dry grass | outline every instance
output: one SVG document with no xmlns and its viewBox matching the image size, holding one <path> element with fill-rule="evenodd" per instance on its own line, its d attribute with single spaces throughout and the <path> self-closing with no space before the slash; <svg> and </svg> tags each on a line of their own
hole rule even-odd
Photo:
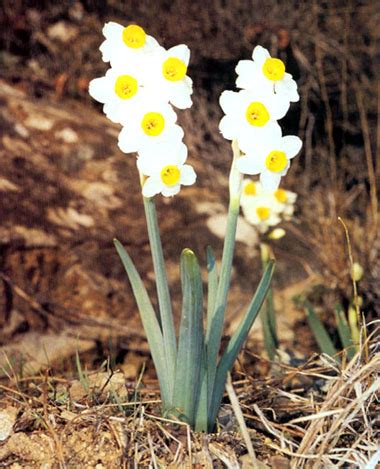
<svg viewBox="0 0 380 469">
<path fill-rule="evenodd" d="M 294 54 L 301 69 L 299 133 L 304 142 L 304 156 L 296 159 L 286 181 L 287 187 L 300 193 L 299 222 L 289 227 L 317 259 L 325 291 L 318 300 L 327 313 L 337 301 L 346 305 L 352 300 L 353 292 L 344 231 L 338 221 L 340 215 L 347 225 L 354 259 L 365 267 L 365 276 L 359 287 L 367 320 L 377 319 L 380 308 L 379 298 L 380 256 L 378 185 L 380 165 L 376 158 L 379 146 L 378 105 L 374 61 L 377 41 L 376 2 L 327 2 L 232 1 L 212 0 L 204 8 L 204 2 L 175 0 L 165 9 L 166 2 L 106 2 L 108 10 L 89 0 L 81 21 L 75 20 L 71 1 L 56 3 L 44 11 L 29 7 L 34 2 L 4 1 L 0 36 L 5 50 L 0 57 L 3 77 L 29 90 L 31 95 L 52 97 L 58 101 L 64 97 L 87 99 L 87 82 L 105 69 L 98 56 L 103 16 L 123 22 L 127 19 L 139 22 L 168 46 L 184 41 L 191 47 L 195 81 L 203 82 L 202 68 L 210 57 L 219 61 L 236 61 L 259 41 L 276 55 L 279 45 L 278 31 L 280 27 L 290 32 Z M 364 467 L 376 451 L 380 437 L 379 405 L 380 375 L 379 323 L 374 320 L 369 329 L 371 334 L 353 360 L 338 365 L 326 356 L 314 356 L 299 366 L 275 365 L 269 377 L 253 379 L 245 374 L 235 375 L 233 385 L 247 428 L 240 434 L 241 423 L 226 399 L 219 434 L 205 436 L 192 433 L 186 425 L 160 417 L 157 383 L 144 380 L 142 385 L 127 383 L 127 393 L 122 399 L 106 383 L 74 398 L 71 391 L 75 383 L 66 377 L 48 373 L 22 380 L 14 373 L 0 385 L 1 405 L 13 423 L 11 435 L 0 447 L 0 464 L 6 467 L 38 467 L 45 462 L 57 467 L 96 467 L 127 467 L 134 465 L 157 467 L 184 467 L 198 464 L 202 467 L 237 467 L 252 459 L 252 454 L 271 467 Z M 211 90 L 199 89 L 194 96 L 194 108 L 182 120 L 194 165 L 206 169 L 204 181 L 211 189 L 225 185 L 229 159 L 228 144 L 221 139 L 217 127 L 221 113 L 216 101 L 224 83 L 216 83 Z M 78 31 L 69 46 L 57 43 L 49 37 L 48 27 L 63 18 Z M 40 304 L 17 288 L 16 293 L 38 310 Z M 77 317 L 75 323 L 85 323 L 89 318 Z M 249 455 L 247 432 L 252 444 Z M 11 285 L 13 279 L 1 277 Z"/>
<path fill-rule="evenodd" d="M 13 427 L 8 438 L 0 449 L 0 462 L 11 468 L 13 460 L 28 465 L 48 462 L 60 466 L 103 464 L 103 467 L 126 467 L 132 464 L 144 467 L 189 467 L 193 464 L 199 464 L 203 467 L 238 467 L 256 459 L 272 468 L 282 460 L 283 467 L 302 468 L 346 467 L 350 465 L 364 467 L 377 450 L 380 433 L 379 411 L 380 374 L 379 323 L 376 330 L 353 359 L 340 365 L 327 356 L 315 356 L 301 366 L 277 365 L 273 376 L 263 379 L 255 379 L 242 375 L 227 387 L 232 407 L 227 398 L 220 415 L 220 426 L 218 434 L 204 435 L 193 433 L 186 424 L 160 417 L 157 382 L 127 383 L 117 390 L 113 385 L 121 380 L 114 381 L 115 374 L 103 371 L 81 376 L 81 382 L 52 377 L 47 373 L 42 376 L 20 380 L 10 376 L 11 385 L 0 385 L 2 406 L 8 414 L 10 408 L 16 409 Z M 39 448 L 44 441 L 45 449 L 42 453 Z M 366 347 L 370 356 L 366 361 Z M 252 467 L 258 467 L 256 461 Z"/>
</svg>

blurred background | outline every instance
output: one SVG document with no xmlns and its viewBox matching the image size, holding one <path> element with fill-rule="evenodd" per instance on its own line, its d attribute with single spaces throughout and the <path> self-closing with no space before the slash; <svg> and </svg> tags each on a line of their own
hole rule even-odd
<svg viewBox="0 0 380 469">
<path fill-rule="evenodd" d="M 235 67 L 239 60 L 249 58 L 258 43 L 283 60 L 299 86 L 300 100 L 281 123 L 286 133 L 298 134 L 305 144 L 281 186 L 298 194 L 296 217 L 283 225 L 288 235 L 272 244 L 277 260 L 275 284 L 281 346 L 306 356 L 318 350 L 303 314 L 293 299 L 300 296 L 310 299 L 328 328 L 334 335 L 333 306 L 338 302 L 348 307 L 353 295 L 348 248 L 339 215 L 347 225 L 354 258 L 365 270 L 358 289 L 367 322 L 379 317 L 380 240 L 378 235 L 379 131 L 377 124 L 378 99 L 376 59 L 379 52 L 378 21 L 379 11 L 374 1 L 313 1 L 203 0 L 55 1 L 3 0 L 0 9 L 0 301 L 1 345 L 14 362 L 34 373 L 47 363 L 68 369 L 77 350 L 92 367 L 110 355 L 132 378 L 149 354 L 129 285 L 111 241 L 115 236 L 125 243 L 153 296 L 154 280 L 137 173 L 133 155 L 123 155 L 116 145 L 119 127 L 104 119 L 100 106 L 88 96 L 88 82 L 106 71 L 99 49 L 104 22 L 137 23 L 167 48 L 185 42 L 191 49 L 189 74 L 194 80 L 193 108 L 178 113 L 189 150 L 189 157 L 198 174 L 197 184 L 173 199 L 158 198 L 159 221 L 176 311 L 180 309 L 178 258 L 183 247 L 193 248 L 204 263 L 207 243 L 221 255 L 223 225 L 228 199 L 228 173 L 231 161 L 230 145 L 219 134 L 218 125 L 222 112 L 217 101 L 223 89 L 234 89 Z M 257 232 L 242 219 L 240 224 L 226 333 L 233 329 L 259 278 L 260 265 Z M 255 352 L 262 353 L 261 333 L 255 331 L 251 346 Z"/>
</svg>

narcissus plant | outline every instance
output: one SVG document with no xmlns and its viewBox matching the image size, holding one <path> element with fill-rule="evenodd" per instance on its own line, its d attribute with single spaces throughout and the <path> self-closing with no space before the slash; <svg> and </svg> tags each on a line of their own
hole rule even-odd
<svg viewBox="0 0 380 469">
<path fill-rule="evenodd" d="M 160 385 L 163 415 L 186 422 L 197 431 L 210 432 L 215 430 L 228 372 L 231 370 L 268 293 L 274 268 L 274 260 L 266 259 L 263 275 L 238 327 L 221 353 L 221 342 L 230 284 L 237 225 L 241 201 L 246 214 L 263 231 L 277 223 L 289 197 L 288 192 L 267 194 L 268 187 L 276 190 L 282 176 L 286 174 L 290 163 L 301 147 L 300 140 L 294 136 L 283 137 L 278 122 L 286 113 L 295 95 L 289 92 L 291 86 L 280 62 L 267 56 L 261 72 L 273 85 L 268 87 L 261 77 L 252 83 L 251 66 L 240 64 L 239 86 L 246 88 L 238 92 L 225 91 L 219 100 L 226 115 L 219 124 L 223 136 L 232 142 L 232 160 L 229 178 L 229 205 L 222 259 L 218 269 L 212 249 L 207 246 L 207 300 L 203 296 L 203 283 L 198 259 L 193 251 L 184 248 L 179 262 L 183 297 L 179 331 L 176 330 L 154 199 L 160 195 L 171 197 L 179 193 L 181 187 L 194 184 L 196 180 L 195 170 L 187 162 L 188 150 L 183 142 L 184 132 L 177 122 L 177 115 L 173 108 L 186 109 L 192 106 L 192 81 L 188 74 L 190 51 L 186 45 L 182 44 L 166 49 L 137 25 L 124 26 L 110 22 L 103 29 L 105 40 L 100 47 L 104 61 L 111 63 L 105 76 L 90 81 L 89 93 L 101 104 L 107 117 L 122 126 L 118 141 L 119 147 L 125 153 L 136 153 L 136 162 L 140 180 L 157 289 L 157 309 L 153 305 L 131 258 L 119 241 L 115 239 L 115 245 L 131 284 L 148 342 Z M 253 181 L 243 182 L 243 173 L 260 175 L 261 184 Z M 255 68 L 263 55 L 260 48 L 254 55 Z"/>
</svg>

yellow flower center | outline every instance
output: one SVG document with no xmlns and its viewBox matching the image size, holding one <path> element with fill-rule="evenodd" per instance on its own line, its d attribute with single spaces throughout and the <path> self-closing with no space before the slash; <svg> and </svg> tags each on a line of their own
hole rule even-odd
<svg viewBox="0 0 380 469">
<path fill-rule="evenodd" d="M 167 80 L 175 82 L 183 79 L 186 75 L 187 67 L 183 61 L 175 57 L 170 57 L 163 63 L 162 70 L 164 76 Z"/>
<path fill-rule="evenodd" d="M 125 27 L 123 31 L 122 36 L 124 42 L 127 46 L 131 48 L 136 49 L 140 48 L 145 45 L 146 41 L 146 34 L 143 28 L 137 25 L 130 25 Z"/>
<path fill-rule="evenodd" d="M 266 167 L 272 172 L 280 172 L 284 170 L 287 164 L 287 158 L 285 153 L 281 151 L 275 150 L 274 150 L 267 155 L 265 162 Z"/>
<path fill-rule="evenodd" d="M 177 184 L 179 182 L 180 178 L 180 171 L 177 165 L 169 165 L 167 166 L 166 166 L 162 169 L 160 174 L 162 182 L 167 186 L 173 186 Z"/>
<path fill-rule="evenodd" d="M 274 193 L 276 199 L 281 203 L 286 203 L 287 199 L 287 195 L 286 190 L 282 189 L 277 189 Z"/>
<path fill-rule="evenodd" d="M 146 135 L 151 136 L 156 136 L 160 135 L 163 131 L 165 126 L 165 119 L 161 113 L 154 112 L 150 112 L 145 114 L 141 122 L 142 129 Z"/>
<path fill-rule="evenodd" d="M 115 92 L 119 98 L 124 99 L 129 99 L 136 95 L 138 88 L 138 83 L 136 79 L 131 76 L 127 75 L 121 75 L 116 79 L 115 86 Z"/>
<path fill-rule="evenodd" d="M 256 186 L 254 182 L 252 181 L 250 182 L 248 182 L 244 187 L 244 194 L 249 196 L 253 196 L 256 195 Z"/>
<path fill-rule="evenodd" d="M 262 69 L 265 76 L 267 78 L 272 81 L 277 81 L 281 80 L 284 76 L 285 72 L 285 66 L 282 60 L 275 58 L 267 58 L 264 64 Z"/>
<path fill-rule="evenodd" d="M 264 221 L 268 219 L 270 214 L 270 211 L 268 207 L 257 207 L 256 210 L 257 215 L 260 220 L 260 221 Z"/>
<path fill-rule="evenodd" d="M 246 110 L 246 119 L 250 125 L 255 126 L 261 127 L 265 125 L 270 119 L 270 115 L 266 107 L 262 103 L 258 102 L 251 102 Z"/>
</svg>

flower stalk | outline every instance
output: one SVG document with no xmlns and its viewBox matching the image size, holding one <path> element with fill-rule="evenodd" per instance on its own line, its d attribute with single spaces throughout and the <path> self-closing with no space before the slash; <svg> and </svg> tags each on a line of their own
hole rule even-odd
<svg viewBox="0 0 380 469">
<path fill-rule="evenodd" d="M 176 365 L 176 339 L 172 308 L 163 253 L 156 212 L 155 203 L 153 199 L 143 197 L 144 207 L 145 212 L 149 238 L 156 281 L 157 294 L 160 314 L 159 316 L 163 337 L 163 344 L 165 352 L 168 379 L 169 395 L 169 400 L 172 400 L 173 392 L 174 380 Z"/>
<path fill-rule="evenodd" d="M 212 395 L 213 391 L 217 364 L 217 359 L 219 351 L 229 288 L 230 284 L 231 276 L 232 263 L 234 251 L 238 216 L 239 216 L 241 191 L 242 185 L 242 174 L 236 169 L 236 163 L 241 154 L 235 140 L 232 144 L 233 155 L 233 159 L 230 172 L 229 182 L 230 200 L 227 218 L 227 222 L 218 287 L 216 293 L 215 304 L 207 318 L 206 343 L 207 347 L 208 375 L 208 394 Z"/>
</svg>

